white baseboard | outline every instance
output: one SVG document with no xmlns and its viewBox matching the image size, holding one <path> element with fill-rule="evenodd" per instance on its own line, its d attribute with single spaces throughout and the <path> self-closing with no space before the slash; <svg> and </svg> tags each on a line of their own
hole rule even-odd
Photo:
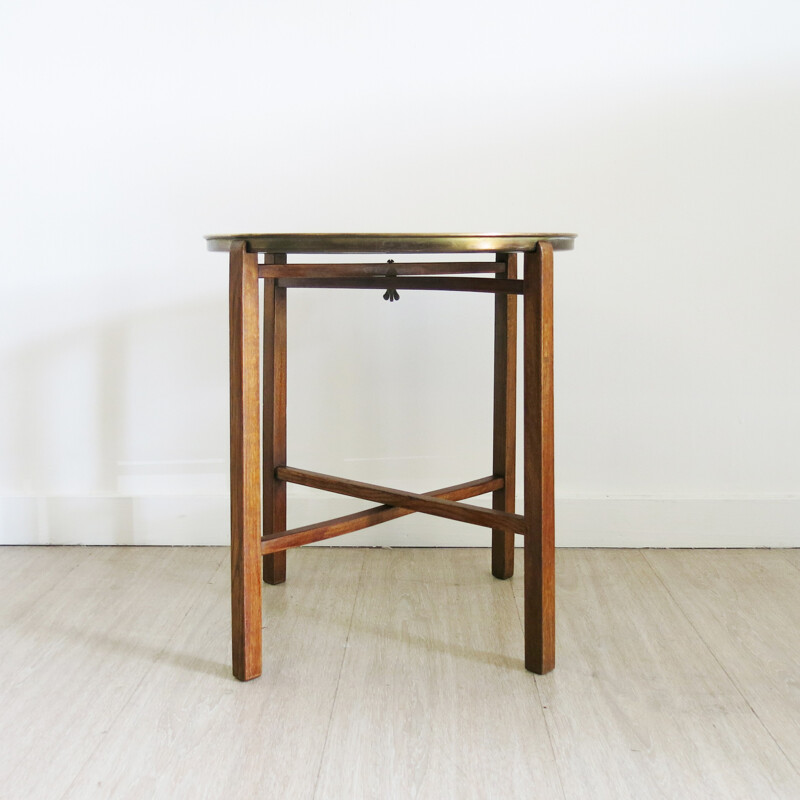
<svg viewBox="0 0 800 800">
<path fill-rule="evenodd" d="M 800 547 L 800 496 L 756 497 L 717 498 L 563 497 L 556 500 L 556 544 L 563 547 Z M 167 545 L 224 545 L 229 543 L 229 503 L 226 495 L 190 495 L 26 497 L 0 497 L 0 544 Z M 487 546 L 490 539 L 489 530 L 425 515 L 416 514 L 323 543 L 327 545 L 411 547 Z M 349 513 L 370 505 L 341 496 L 291 496 L 289 526 L 301 525 Z M 489 498 L 477 498 L 469 502 L 486 505 Z"/>
</svg>

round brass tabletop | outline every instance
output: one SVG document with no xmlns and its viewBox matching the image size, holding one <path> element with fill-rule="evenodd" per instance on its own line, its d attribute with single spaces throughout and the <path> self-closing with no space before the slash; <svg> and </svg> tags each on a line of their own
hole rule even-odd
<svg viewBox="0 0 800 800">
<path fill-rule="evenodd" d="M 253 234 L 210 235 L 205 237 L 209 250 L 227 252 L 236 244 L 246 242 L 248 252 L 271 253 L 341 254 L 374 253 L 440 253 L 521 252 L 534 250 L 539 241 L 549 242 L 555 250 L 572 250 L 576 234 L 568 233 L 307 233 L 264 233 Z"/>
</svg>

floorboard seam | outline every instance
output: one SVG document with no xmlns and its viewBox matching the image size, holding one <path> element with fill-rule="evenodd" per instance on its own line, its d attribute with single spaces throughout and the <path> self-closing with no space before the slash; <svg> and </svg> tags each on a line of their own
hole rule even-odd
<svg viewBox="0 0 800 800">
<path fill-rule="evenodd" d="M 97 549 L 90 546 L 82 545 L 76 546 L 63 546 L 67 549 L 72 549 L 83 548 L 87 553 L 87 559 L 76 560 L 71 568 L 64 572 L 59 574 L 58 578 L 52 582 L 47 590 L 36 596 L 35 600 L 27 607 L 26 611 L 32 607 L 44 601 L 52 594 L 59 589 L 61 583 L 73 572 L 80 567 L 84 566 L 88 561 L 96 558 Z M 43 546 L 30 546 L 33 547 L 45 547 Z"/>
<path fill-rule="evenodd" d="M 193 609 L 201 590 L 199 587 L 197 593 L 171 634 L 167 639 L 161 649 L 143 671 L 139 680 L 128 695 L 127 699 L 107 726 L 106 731 L 110 732 L 129 705 L 146 678 L 152 671 L 172 640 L 181 629 L 183 623 Z M 86 766 L 91 760 L 103 743 L 102 737 L 85 759 L 62 795 L 58 799 L 63 800 L 67 797 Z M 211 574 L 211 579 L 203 583 L 202 586 L 208 586 L 216 575 L 225 559 L 225 554 L 218 561 Z"/>
<path fill-rule="evenodd" d="M 312 797 L 316 798 L 318 790 L 325 753 L 327 746 L 338 694 L 344 664 L 347 654 L 347 650 L 352 629 L 352 625 L 358 600 L 362 590 L 363 580 L 366 558 L 366 554 L 362 552 L 362 562 L 359 574 L 358 582 L 354 597 L 345 643 L 342 649 L 342 655 L 330 711 L 329 718 L 321 751 L 318 769 L 314 787 Z"/>
<path fill-rule="evenodd" d="M 791 769 L 800 777 L 800 773 L 784 749 L 761 718 L 735 679 L 731 676 L 710 645 L 702 635 L 684 609 L 672 593 L 670 589 L 656 568 L 651 562 L 646 553 L 642 552 L 642 556 L 673 602 L 687 621 L 698 637 L 703 643 L 715 661 L 726 676 L 736 691 L 741 697 L 757 721 L 781 753 Z"/>
<path fill-rule="evenodd" d="M 534 686 L 536 694 L 536 700 L 547 732 L 549 745 L 553 763 L 561 792 L 561 797 L 566 800 L 566 793 L 558 761 L 555 754 L 555 747 L 547 714 L 544 713 L 545 710 L 538 684 L 539 676 L 533 674 L 529 674 L 533 679 Z M 512 583 L 510 585 L 513 600 L 522 633 L 522 644 L 524 650 L 524 624 L 522 616 Z M 524 602 L 524 586 L 523 588 L 523 604 Z"/>
<path fill-rule="evenodd" d="M 799 571 L 800 571 L 800 563 L 796 563 L 793 559 L 787 557 L 785 553 L 782 553 L 781 556 L 783 561 L 787 562 Z M 795 548 L 790 548 L 793 549 Z"/>
</svg>

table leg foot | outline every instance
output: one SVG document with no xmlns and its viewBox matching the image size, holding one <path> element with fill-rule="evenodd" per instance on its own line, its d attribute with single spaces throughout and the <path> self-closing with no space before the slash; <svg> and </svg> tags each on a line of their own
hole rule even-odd
<svg viewBox="0 0 800 800">
<path fill-rule="evenodd" d="M 270 554 L 263 556 L 263 581 L 268 584 L 275 585 L 285 582 L 286 578 L 286 550 Z"/>
<path fill-rule="evenodd" d="M 234 676 L 243 681 L 258 677 L 262 669 L 261 592 L 259 565 L 261 551 L 261 478 L 260 473 L 259 322 L 257 257 L 242 245 L 230 250 L 230 403 L 231 561 L 232 662 Z"/>
<path fill-rule="evenodd" d="M 504 478 L 504 487 L 493 493 L 493 508 L 510 513 L 515 511 L 516 407 L 517 299 L 516 295 L 499 293 L 495 297 L 493 449 L 493 473 Z M 492 574 L 500 580 L 512 577 L 514 570 L 514 551 L 515 537 L 512 532 L 492 529 Z M 497 261 L 503 263 L 505 268 L 496 274 L 499 279 L 517 279 L 517 254 L 497 254 Z"/>
<path fill-rule="evenodd" d="M 526 524 L 524 551 L 525 582 L 524 599 L 525 667 L 531 671 L 542 675 L 555 667 L 555 562 L 554 529 L 553 352 L 553 251 L 550 243 L 540 243 L 535 251 L 525 255 L 524 296 L 524 513 Z"/>
<path fill-rule="evenodd" d="M 264 279 L 264 301 L 263 386 L 264 424 L 262 455 L 263 463 L 263 501 L 264 535 L 286 530 L 286 483 L 278 479 L 275 474 L 276 467 L 286 465 L 286 414 L 287 304 L 286 289 L 278 286 L 277 279 Z M 262 574 L 264 583 L 276 585 L 286 581 L 286 550 L 263 556 Z M 265 258 L 266 264 L 286 264 L 286 254 L 268 254 Z"/>
</svg>

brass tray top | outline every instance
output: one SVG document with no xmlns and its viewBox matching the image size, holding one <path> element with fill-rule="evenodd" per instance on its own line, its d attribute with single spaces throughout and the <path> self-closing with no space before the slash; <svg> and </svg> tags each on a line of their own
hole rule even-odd
<svg viewBox="0 0 800 800">
<path fill-rule="evenodd" d="M 539 241 L 550 242 L 554 250 L 573 250 L 576 234 L 566 233 L 509 234 L 505 233 L 268 233 L 261 234 L 206 235 L 208 250 L 228 252 L 236 243 L 246 242 L 248 252 L 271 253 L 339 254 L 374 253 L 419 253 L 522 252 L 534 250 Z"/>
</svg>

